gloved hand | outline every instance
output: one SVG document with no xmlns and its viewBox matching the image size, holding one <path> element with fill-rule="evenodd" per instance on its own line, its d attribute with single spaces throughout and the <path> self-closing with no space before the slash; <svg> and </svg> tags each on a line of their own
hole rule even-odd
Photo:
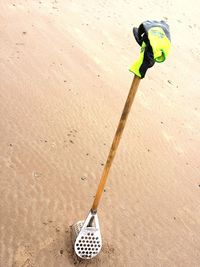
<svg viewBox="0 0 200 267">
<path fill-rule="evenodd" d="M 133 33 L 136 40 L 141 47 L 140 56 L 138 60 L 131 66 L 130 71 L 137 75 L 137 76 L 144 79 L 147 69 L 153 66 L 155 62 L 159 62 L 159 63 L 163 62 L 166 58 L 169 52 L 170 46 L 170 37 L 169 26 L 163 21 L 157 22 L 159 21 L 145 21 L 137 28 L 133 28 Z"/>
</svg>

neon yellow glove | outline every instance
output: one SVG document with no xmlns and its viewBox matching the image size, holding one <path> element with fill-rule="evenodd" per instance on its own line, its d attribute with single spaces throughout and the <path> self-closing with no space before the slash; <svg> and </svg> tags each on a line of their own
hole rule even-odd
<svg viewBox="0 0 200 267">
<path fill-rule="evenodd" d="M 155 62 L 161 63 L 165 60 L 169 53 L 170 47 L 170 37 L 169 26 L 163 21 L 158 22 L 156 21 L 145 21 L 137 28 L 133 28 L 134 37 L 138 43 L 141 47 L 140 56 L 138 60 L 133 64 L 129 70 L 141 78 L 144 78 L 146 73 L 147 69 L 153 66 Z"/>
</svg>

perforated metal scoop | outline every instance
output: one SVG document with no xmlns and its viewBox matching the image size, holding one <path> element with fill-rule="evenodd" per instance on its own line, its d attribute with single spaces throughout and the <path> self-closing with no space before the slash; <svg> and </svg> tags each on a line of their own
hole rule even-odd
<svg viewBox="0 0 200 267">
<path fill-rule="evenodd" d="M 96 256 L 100 251 L 102 246 L 102 242 L 97 213 L 93 213 L 91 210 L 88 216 L 85 221 L 80 221 L 75 224 L 72 226 L 72 230 L 74 245 L 74 249 L 77 256 L 83 259 L 90 259 Z"/>
</svg>

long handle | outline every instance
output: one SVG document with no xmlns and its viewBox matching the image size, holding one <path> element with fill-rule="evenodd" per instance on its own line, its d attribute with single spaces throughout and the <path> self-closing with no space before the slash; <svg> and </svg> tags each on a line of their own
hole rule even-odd
<svg viewBox="0 0 200 267">
<path fill-rule="evenodd" d="M 115 134 L 111 148 L 103 171 L 99 185 L 96 194 L 91 210 L 94 214 L 97 210 L 97 208 L 99 204 L 101 196 L 105 186 L 107 179 L 108 174 L 112 164 L 114 158 L 124 129 L 127 119 L 129 113 L 138 87 L 140 82 L 140 78 L 139 77 L 135 75 L 129 92 L 123 111 L 119 122 L 117 130 Z"/>
</svg>

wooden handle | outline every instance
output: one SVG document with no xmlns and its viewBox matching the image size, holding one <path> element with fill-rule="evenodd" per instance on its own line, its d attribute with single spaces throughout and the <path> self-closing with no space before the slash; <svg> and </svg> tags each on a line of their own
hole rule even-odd
<svg viewBox="0 0 200 267">
<path fill-rule="evenodd" d="M 135 75 L 129 92 L 123 111 L 119 122 L 117 130 L 115 134 L 111 148 L 105 165 L 104 168 L 101 178 L 96 194 L 91 210 L 92 212 L 96 212 L 99 204 L 100 199 L 106 183 L 108 174 L 112 164 L 114 158 L 124 129 L 127 119 L 129 113 L 138 87 L 141 79 L 137 76 Z"/>
</svg>

